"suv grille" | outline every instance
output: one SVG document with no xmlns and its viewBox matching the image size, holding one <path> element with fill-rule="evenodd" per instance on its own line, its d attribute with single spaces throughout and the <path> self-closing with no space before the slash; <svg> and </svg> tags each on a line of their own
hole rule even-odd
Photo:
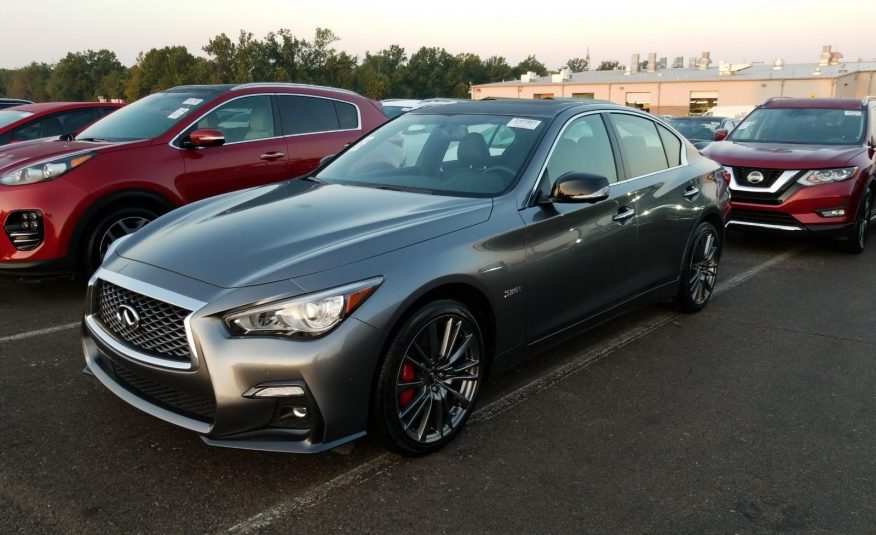
<svg viewBox="0 0 876 535">
<path fill-rule="evenodd" d="M 187 362 L 191 360 L 190 348 L 188 343 L 184 321 L 191 311 L 148 297 L 105 281 L 100 280 L 97 287 L 98 303 L 98 315 L 108 330 L 132 347 L 156 357 L 181 362 Z M 140 324 L 132 328 L 126 324 L 120 313 L 121 305 L 126 305 L 136 311 Z"/>
<path fill-rule="evenodd" d="M 749 167 L 733 167 L 734 172 L 737 184 L 741 186 L 763 188 L 770 188 L 774 183 L 785 171 L 781 169 L 747 168 Z M 759 183 L 755 184 L 748 182 L 747 179 L 748 174 L 754 171 L 759 171 L 763 176 L 763 181 Z"/>
<path fill-rule="evenodd" d="M 183 391 L 157 383 L 107 359 L 116 380 L 133 393 L 150 402 L 182 415 L 210 423 L 215 419 L 216 403 L 212 397 L 202 396 Z"/>
<path fill-rule="evenodd" d="M 731 221 L 737 221 L 757 223 L 791 226 L 800 227 L 801 223 L 789 214 L 776 212 L 763 212 L 751 210 L 747 210 L 733 209 L 730 217 Z"/>
</svg>

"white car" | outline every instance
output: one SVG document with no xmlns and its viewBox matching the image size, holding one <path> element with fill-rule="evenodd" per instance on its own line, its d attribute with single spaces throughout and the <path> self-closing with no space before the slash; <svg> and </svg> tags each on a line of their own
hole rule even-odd
<svg viewBox="0 0 876 535">
<path fill-rule="evenodd" d="M 384 115 L 388 118 L 392 118 L 415 109 L 428 106 L 456 103 L 459 100 L 439 98 L 432 98 L 430 99 L 385 99 L 381 101 L 383 108 Z"/>
</svg>

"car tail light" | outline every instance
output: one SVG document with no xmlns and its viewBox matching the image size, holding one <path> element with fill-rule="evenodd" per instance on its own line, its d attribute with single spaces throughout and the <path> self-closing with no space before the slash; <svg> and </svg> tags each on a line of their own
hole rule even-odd
<svg viewBox="0 0 876 535">
<path fill-rule="evenodd" d="M 4 229 L 7 235 L 15 248 L 22 251 L 27 251 L 35 249 L 43 242 L 44 236 L 43 214 L 37 210 L 27 210 L 23 211 L 17 211 L 10 213 L 5 222 Z"/>
</svg>

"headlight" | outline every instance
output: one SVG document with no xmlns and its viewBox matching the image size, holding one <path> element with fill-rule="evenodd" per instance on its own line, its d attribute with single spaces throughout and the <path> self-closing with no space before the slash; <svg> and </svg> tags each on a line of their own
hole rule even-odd
<svg viewBox="0 0 876 535">
<path fill-rule="evenodd" d="M 79 166 L 95 156 L 95 152 L 89 152 L 72 155 L 46 162 L 19 169 L 0 177 L 0 183 L 10 186 L 22 185 L 54 179 Z"/>
<path fill-rule="evenodd" d="M 854 176 L 858 169 L 857 167 L 851 167 L 847 168 L 843 168 L 819 170 L 814 170 L 806 172 L 797 182 L 802 185 L 809 186 L 818 185 L 833 182 L 843 181 Z"/>
<path fill-rule="evenodd" d="M 223 320 L 231 335 L 274 335 L 298 337 L 317 337 L 328 332 L 354 311 L 383 281 L 383 277 L 376 277 L 367 280 L 320 292 L 230 313 L 224 316 Z"/>
</svg>

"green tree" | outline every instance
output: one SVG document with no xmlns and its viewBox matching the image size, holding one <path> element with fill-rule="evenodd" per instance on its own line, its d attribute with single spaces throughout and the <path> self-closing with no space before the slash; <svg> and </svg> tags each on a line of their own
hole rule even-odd
<svg viewBox="0 0 876 535">
<path fill-rule="evenodd" d="M 236 65 L 237 59 L 236 57 L 237 47 L 226 34 L 223 33 L 209 40 L 207 45 L 202 48 L 212 59 L 215 66 L 215 77 L 213 81 L 216 83 L 232 83 L 235 81 L 237 69 Z"/>
<path fill-rule="evenodd" d="M 602 71 L 609 70 L 623 69 L 624 68 L 619 61 L 615 60 L 605 60 L 600 63 L 596 70 Z"/>
<path fill-rule="evenodd" d="M 405 69 L 405 82 L 411 90 L 411 96 L 415 98 L 426 98 L 452 95 L 456 84 L 452 77 L 447 77 L 446 73 L 450 72 L 454 66 L 455 58 L 443 48 L 431 47 L 422 47 L 412 55 Z"/>
<path fill-rule="evenodd" d="M 461 53 L 454 57 L 454 66 L 447 74 L 447 86 L 452 89 L 449 94 L 442 96 L 447 96 L 459 98 L 470 98 L 471 85 L 486 82 L 486 73 L 484 64 L 478 55 L 470 53 Z"/>
<path fill-rule="evenodd" d="M 544 64 L 537 60 L 537 59 L 534 55 L 530 55 L 516 66 L 515 66 L 513 70 L 516 77 L 531 71 L 536 73 L 539 76 L 547 76 L 548 71 Z"/>
<path fill-rule="evenodd" d="M 585 58 L 577 57 L 568 60 L 565 65 L 567 67 L 573 72 L 580 72 L 587 71 L 589 67 L 589 60 Z"/>
<path fill-rule="evenodd" d="M 6 92 L 8 97 L 26 99 L 38 102 L 49 101 L 49 94 L 47 90 L 47 85 L 52 74 L 52 70 L 51 66 L 45 63 L 32 62 L 30 65 L 10 72 L 7 82 Z"/>
<path fill-rule="evenodd" d="M 509 66 L 505 58 L 500 56 L 493 56 L 483 61 L 483 67 L 485 79 L 486 82 L 499 82 L 515 78 L 514 70 Z"/>
<path fill-rule="evenodd" d="M 105 78 L 111 79 L 124 76 L 127 70 L 118 60 L 114 52 L 104 49 L 96 51 L 90 50 L 83 52 L 69 53 L 57 63 L 53 70 L 47 86 L 47 91 L 51 99 L 55 100 L 84 101 L 94 100 L 99 96 L 112 98 L 121 97 L 121 93 L 106 95 L 99 95 L 98 91 Z M 105 88 L 119 90 L 110 86 Z"/>
<path fill-rule="evenodd" d="M 184 46 L 168 46 L 160 49 L 154 48 L 138 56 L 136 63 L 130 70 L 130 77 L 125 84 L 125 95 L 130 102 L 157 91 L 180 85 L 209 82 L 209 79 L 199 78 L 198 64 L 205 60 L 193 57 Z"/>
</svg>

